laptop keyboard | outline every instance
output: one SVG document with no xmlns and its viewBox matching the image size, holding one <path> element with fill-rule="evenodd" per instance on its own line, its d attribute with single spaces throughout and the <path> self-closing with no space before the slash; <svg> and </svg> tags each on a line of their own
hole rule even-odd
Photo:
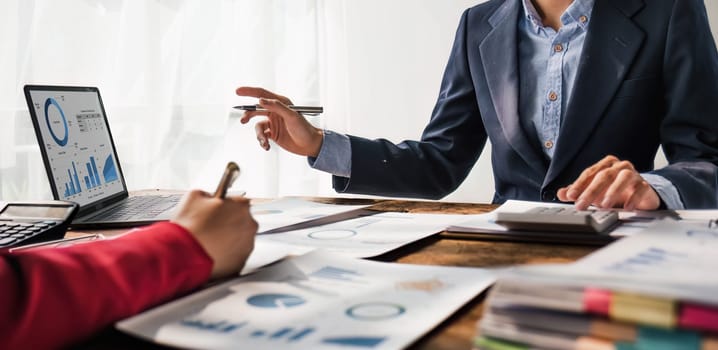
<svg viewBox="0 0 718 350">
<path fill-rule="evenodd" d="M 161 196 L 140 196 L 130 197 L 117 206 L 110 210 L 97 215 L 89 219 L 91 221 L 130 221 L 150 219 L 156 218 L 160 214 L 174 207 L 181 199 L 182 195 L 163 195 Z"/>
</svg>

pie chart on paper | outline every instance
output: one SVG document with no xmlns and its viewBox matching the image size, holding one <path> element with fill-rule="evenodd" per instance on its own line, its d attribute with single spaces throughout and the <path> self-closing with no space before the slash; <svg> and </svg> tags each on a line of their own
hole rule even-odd
<svg viewBox="0 0 718 350">
<path fill-rule="evenodd" d="M 267 308 L 275 308 L 282 309 L 294 307 L 304 304 L 307 301 L 298 296 L 289 294 L 272 294 L 269 293 L 265 294 L 259 294 L 251 296 L 247 299 L 247 303 L 251 305 L 256 307 Z"/>
</svg>

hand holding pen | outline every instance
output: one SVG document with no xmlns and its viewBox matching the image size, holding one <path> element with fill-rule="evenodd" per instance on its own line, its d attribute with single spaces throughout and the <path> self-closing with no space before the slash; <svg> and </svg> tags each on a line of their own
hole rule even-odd
<svg viewBox="0 0 718 350">
<path fill-rule="evenodd" d="M 189 192 L 179 206 L 177 214 L 172 221 L 184 227 L 191 233 L 204 249 L 213 261 L 212 272 L 213 278 L 237 273 L 242 267 L 253 248 L 255 234 L 258 226 L 249 211 L 249 200 L 240 196 L 225 196 L 232 183 L 237 177 L 239 173 L 239 167 L 231 161 L 226 167 L 216 190 L 214 194 L 196 190 Z"/>
<path fill-rule="evenodd" d="M 255 124 L 255 131 L 257 139 L 261 147 L 266 150 L 270 149 L 269 139 L 273 141 L 282 148 L 297 155 L 316 157 L 319 153 L 323 140 L 323 130 L 311 125 L 300 112 L 292 109 L 292 103 L 290 99 L 258 87 L 241 87 L 236 90 L 237 95 L 242 96 L 259 98 L 259 109 L 252 111 L 246 110 L 241 119 L 241 123 L 247 123 L 253 118 L 261 116 L 267 117 Z"/>
</svg>

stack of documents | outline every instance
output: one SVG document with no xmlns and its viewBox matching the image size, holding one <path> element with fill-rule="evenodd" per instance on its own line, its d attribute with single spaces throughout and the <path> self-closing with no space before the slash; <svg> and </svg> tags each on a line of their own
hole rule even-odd
<svg viewBox="0 0 718 350">
<path fill-rule="evenodd" d="M 531 348 L 572 349 L 718 349 L 718 279 L 715 274 L 718 267 L 718 231 L 703 224 L 699 225 L 676 221 L 659 221 L 644 232 L 621 240 L 573 264 L 558 266 L 533 266 L 517 268 L 502 275 L 491 293 L 483 319 L 479 323 L 475 346 L 480 349 L 527 349 Z"/>
</svg>

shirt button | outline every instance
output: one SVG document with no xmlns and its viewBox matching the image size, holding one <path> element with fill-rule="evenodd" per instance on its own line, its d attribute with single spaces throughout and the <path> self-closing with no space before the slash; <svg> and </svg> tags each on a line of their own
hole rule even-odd
<svg viewBox="0 0 718 350">
<path fill-rule="evenodd" d="M 563 50 L 563 46 L 560 44 L 556 44 L 554 47 L 554 51 L 558 53 L 558 52 L 562 52 Z"/>
<path fill-rule="evenodd" d="M 551 91 L 548 96 L 548 99 L 551 101 L 556 101 L 558 98 L 557 92 Z"/>
<path fill-rule="evenodd" d="M 546 149 L 550 149 L 554 146 L 554 142 L 552 140 L 548 140 L 544 142 L 544 146 Z"/>
<path fill-rule="evenodd" d="M 579 17 L 579 21 L 582 23 L 586 23 L 588 21 L 588 17 L 584 15 L 583 15 Z"/>
</svg>

